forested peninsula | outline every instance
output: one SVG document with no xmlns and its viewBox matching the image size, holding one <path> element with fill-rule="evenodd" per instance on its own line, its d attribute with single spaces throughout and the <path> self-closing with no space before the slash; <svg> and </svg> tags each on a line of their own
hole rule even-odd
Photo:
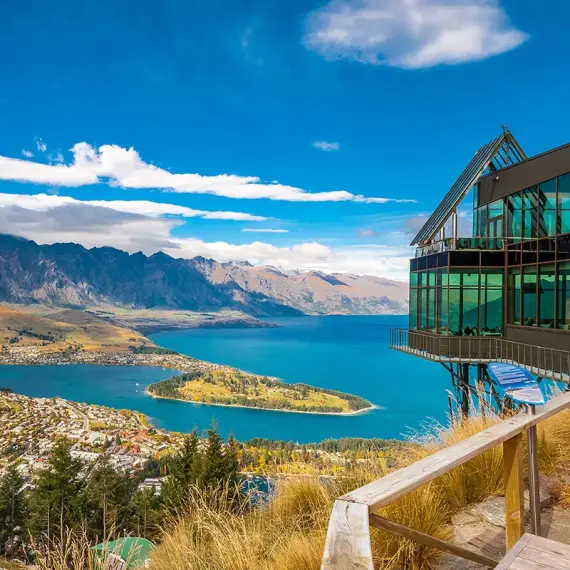
<svg viewBox="0 0 570 570">
<path fill-rule="evenodd" d="M 372 403 L 358 396 L 332 390 L 301 384 L 289 384 L 273 378 L 248 374 L 238 370 L 225 367 L 200 373 L 196 372 L 185 373 L 150 385 L 148 391 L 152 396 L 213 405 L 238 406 L 281 411 L 333 414 L 353 414 L 373 409 Z"/>
</svg>

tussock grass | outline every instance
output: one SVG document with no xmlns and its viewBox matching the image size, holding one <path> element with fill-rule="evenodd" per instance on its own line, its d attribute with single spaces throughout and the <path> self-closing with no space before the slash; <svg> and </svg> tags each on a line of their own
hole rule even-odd
<svg viewBox="0 0 570 570">
<path fill-rule="evenodd" d="M 90 550 L 91 544 L 86 534 L 82 533 L 66 532 L 63 539 L 56 539 L 48 543 L 33 545 L 36 553 L 35 564 L 34 568 L 38 570 L 106 570 L 113 567 L 113 553 L 105 551 L 98 556 L 96 553 Z"/>
<path fill-rule="evenodd" d="M 274 497 L 267 503 L 260 502 L 252 509 L 237 505 L 227 498 L 236 496 L 226 488 L 192 493 L 185 508 L 166 524 L 159 544 L 152 557 L 151 570 L 319 570 L 332 504 L 337 497 L 387 473 L 387 462 L 383 461 L 372 468 L 350 470 L 334 480 L 323 483 L 312 477 L 287 478 L 278 484 Z M 449 539 L 451 534 L 451 517 L 464 507 L 503 492 L 502 445 L 497 447 L 382 509 L 379 514 L 392 520 L 442 539 Z M 410 446 L 397 451 L 390 464 L 400 469 L 438 450 L 463 440 L 500 420 L 488 415 L 454 423 L 449 427 L 432 424 L 410 438 Z M 384 570 L 430 570 L 436 567 L 441 552 L 372 528 L 372 542 L 376 568 Z M 539 429 L 539 459 L 542 472 L 554 473 L 570 467 L 570 410 L 544 422 Z M 89 549 L 80 543 L 68 545 L 62 560 L 77 560 L 71 565 L 57 565 L 53 556 L 51 566 L 40 561 L 39 570 L 100 570 L 85 554 Z M 559 504 L 570 509 L 570 485 L 559 489 Z"/>
<path fill-rule="evenodd" d="M 323 547 L 333 502 L 339 495 L 387 474 L 386 461 L 372 469 L 351 471 L 331 483 L 321 484 L 316 477 L 290 478 L 280 483 L 272 500 L 248 512 L 236 512 L 228 508 L 223 499 L 212 505 L 212 497 L 198 493 L 193 495 L 185 510 L 164 534 L 164 538 L 153 556 L 151 570 L 319 570 Z M 382 510 L 380 514 L 392 520 L 442 539 L 450 538 L 450 517 L 464 506 L 499 492 L 502 484 L 502 452 L 499 448 L 406 496 Z M 372 533 L 373 549 L 377 567 L 385 569 L 408 568 L 416 570 L 431 568 L 442 553 L 373 528 Z M 409 447 L 398 452 L 397 467 L 408 465 L 444 447 L 465 439 L 497 420 L 473 419 L 447 428 L 434 424 L 423 430 L 423 436 L 412 436 Z"/>
</svg>

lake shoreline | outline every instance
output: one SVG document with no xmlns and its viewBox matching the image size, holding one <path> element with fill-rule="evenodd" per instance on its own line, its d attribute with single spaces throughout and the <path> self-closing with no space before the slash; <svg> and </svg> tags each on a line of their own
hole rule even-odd
<svg viewBox="0 0 570 570">
<path fill-rule="evenodd" d="M 209 406 L 214 406 L 230 408 L 239 408 L 266 411 L 318 415 L 331 416 L 348 416 L 346 417 L 361 415 L 379 409 L 383 409 L 382 407 L 373 404 L 366 408 L 360 410 L 348 412 L 328 412 L 308 411 L 288 409 L 266 408 L 242 405 L 243 404 L 226 404 L 194 401 L 180 398 L 173 398 L 155 395 L 147 389 L 143 392 L 152 398 L 182 402 L 193 404 L 197 404 Z"/>
</svg>

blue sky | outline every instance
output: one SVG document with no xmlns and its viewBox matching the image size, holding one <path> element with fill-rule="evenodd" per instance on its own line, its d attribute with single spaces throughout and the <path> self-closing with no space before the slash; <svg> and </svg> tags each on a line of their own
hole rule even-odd
<svg viewBox="0 0 570 570">
<path fill-rule="evenodd" d="M 529 155 L 568 142 L 570 77 L 568 72 L 570 7 L 561 1 L 501 0 L 352 0 L 312 1 L 244 0 L 197 2 L 21 2 L 3 5 L 0 21 L 0 50 L 4 54 L 0 84 L 0 230 L 43 242 L 76 241 L 86 246 L 107 245 L 148 253 L 161 250 L 178 257 L 201 255 L 297 268 L 367 273 L 404 279 L 407 271 L 408 243 L 421 215 L 430 213 L 476 150 L 499 132 L 506 122 Z"/>
</svg>

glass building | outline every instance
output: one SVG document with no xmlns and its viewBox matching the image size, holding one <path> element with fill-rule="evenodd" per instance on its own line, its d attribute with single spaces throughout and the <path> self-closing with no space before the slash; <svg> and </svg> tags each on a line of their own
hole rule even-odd
<svg viewBox="0 0 570 570">
<path fill-rule="evenodd" d="M 566 381 L 570 371 L 570 144 L 528 158 L 509 130 L 480 149 L 411 243 L 418 249 L 410 264 L 409 331 L 394 331 L 391 344 L 393 348 L 445 363 L 485 365 L 489 361 L 501 359 L 524 366 L 538 375 Z M 474 213 L 471 235 L 458 235 L 458 217 L 464 215 L 467 194 L 473 198 L 468 207 Z M 461 372 L 450 364 L 452 373 L 458 378 L 469 374 L 468 368 Z"/>
</svg>

